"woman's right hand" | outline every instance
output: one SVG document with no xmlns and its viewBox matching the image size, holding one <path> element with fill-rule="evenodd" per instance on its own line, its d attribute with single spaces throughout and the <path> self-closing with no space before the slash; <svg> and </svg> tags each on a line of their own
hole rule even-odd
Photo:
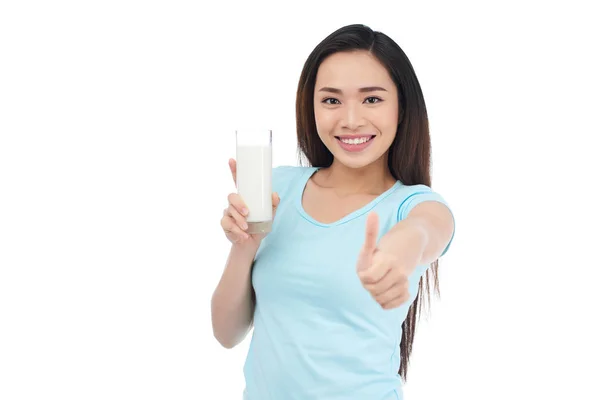
<svg viewBox="0 0 600 400">
<path fill-rule="evenodd" d="M 243 200 L 239 194 L 235 193 L 231 193 L 228 197 L 228 207 L 224 210 L 221 225 L 227 238 L 232 244 L 251 244 L 257 247 L 266 234 L 249 234 L 245 231 L 248 229 L 246 218 L 247 220 L 248 211 Z M 272 193 L 273 217 L 274 219 L 276 210 L 280 200 L 277 193 Z M 236 183 L 236 161 L 230 158 L 229 165 L 235 185 Z"/>
</svg>

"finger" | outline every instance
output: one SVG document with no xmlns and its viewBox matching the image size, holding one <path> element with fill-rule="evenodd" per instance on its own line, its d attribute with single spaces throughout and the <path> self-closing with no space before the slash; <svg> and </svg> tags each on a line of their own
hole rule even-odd
<svg viewBox="0 0 600 400">
<path fill-rule="evenodd" d="M 403 276 L 399 277 L 394 273 L 394 269 L 390 269 L 380 281 L 373 283 L 364 283 L 364 287 L 374 296 L 378 296 L 390 290 L 395 286 L 399 286 L 400 288 L 407 289 L 408 287 L 408 283 L 407 279 Z"/>
<path fill-rule="evenodd" d="M 363 248 L 366 253 L 371 253 L 375 251 L 377 243 L 377 239 L 379 227 L 378 215 L 374 212 L 369 214 L 367 218 L 366 229 L 365 240 Z"/>
<path fill-rule="evenodd" d="M 372 295 L 379 304 L 385 304 L 399 297 L 408 292 L 408 287 L 404 286 L 401 282 L 395 282 L 386 290 L 378 294 L 371 293 Z"/>
<path fill-rule="evenodd" d="M 229 160 L 229 165 L 233 180 L 235 185 L 237 186 L 237 167 L 236 160 L 232 158 L 230 159 Z"/>
<path fill-rule="evenodd" d="M 373 253 L 368 252 L 363 248 L 360 252 L 357 260 L 356 269 L 360 279 L 364 283 L 364 278 L 368 275 L 366 275 L 372 264 Z"/>
<path fill-rule="evenodd" d="M 406 291 L 389 301 L 382 304 L 380 302 L 380 304 L 383 309 L 387 309 L 387 310 L 396 308 L 401 306 L 407 302 L 410 298 L 410 292 Z"/>
<path fill-rule="evenodd" d="M 393 266 L 388 262 L 378 262 L 376 258 L 377 252 L 376 254 L 372 263 L 370 267 L 359 272 L 359 276 L 363 284 L 373 284 L 378 283 L 389 273 Z"/>
<path fill-rule="evenodd" d="M 233 218 L 229 216 L 225 216 L 222 220 L 221 224 L 223 229 L 229 238 L 235 242 L 238 242 L 243 239 L 248 239 L 249 235 L 241 230 L 241 229 Z"/>
<path fill-rule="evenodd" d="M 365 271 L 370 269 L 373 263 L 373 257 L 375 253 L 378 233 L 378 217 L 376 213 L 372 213 L 367 216 L 367 219 L 365 233 L 365 241 L 360 251 L 357 263 L 357 271 Z"/>
<path fill-rule="evenodd" d="M 274 218 L 276 214 L 277 208 L 280 202 L 280 199 L 277 193 L 274 192 L 272 195 L 272 218 Z"/>
<path fill-rule="evenodd" d="M 232 205 L 228 209 L 228 214 L 243 231 L 247 230 L 248 228 L 247 222 L 245 217 L 240 214 Z"/>
<path fill-rule="evenodd" d="M 226 232 L 226 237 L 232 242 L 238 244 L 236 243 L 241 243 L 248 239 L 249 239 L 250 236 L 248 234 L 244 233 L 237 228 L 235 230 L 230 232 Z"/>
<path fill-rule="evenodd" d="M 228 195 L 228 200 L 229 204 L 235 208 L 241 215 L 246 216 L 248 215 L 248 209 L 246 205 L 240 195 L 236 193 L 232 193 Z"/>
</svg>

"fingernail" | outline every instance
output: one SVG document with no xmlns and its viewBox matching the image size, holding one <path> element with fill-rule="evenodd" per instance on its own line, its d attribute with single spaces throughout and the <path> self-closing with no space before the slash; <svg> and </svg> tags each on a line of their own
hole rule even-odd
<svg viewBox="0 0 600 400">
<path fill-rule="evenodd" d="M 248 229 L 248 225 L 246 223 L 242 223 L 242 229 L 244 230 Z"/>
<path fill-rule="evenodd" d="M 247 215 L 249 210 L 247 208 L 243 208 L 242 210 L 242 214 L 245 216 Z"/>
</svg>

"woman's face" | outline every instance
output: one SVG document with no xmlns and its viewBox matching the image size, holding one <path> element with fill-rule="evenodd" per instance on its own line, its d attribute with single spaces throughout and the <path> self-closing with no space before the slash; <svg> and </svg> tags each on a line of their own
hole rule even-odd
<svg viewBox="0 0 600 400">
<path fill-rule="evenodd" d="M 396 134 L 398 123 L 398 101 L 397 88 L 387 71 L 377 59 L 366 51 L 337 52 L 324 60 L 320 66 L 317 73 L 314 96 L 314 103 L 316 126 L 320 138 L 337 161 L 351 168 L 362 168 L 380 160 L 385 156 Z"/>
</svg>

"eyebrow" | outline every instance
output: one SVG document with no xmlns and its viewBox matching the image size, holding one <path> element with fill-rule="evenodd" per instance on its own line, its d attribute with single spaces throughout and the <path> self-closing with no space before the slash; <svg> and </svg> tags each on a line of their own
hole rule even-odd
<svg viewBox="0 0 600 400">
<path fill-rule="evenodd" d="M 375 86 L 372 86 L 368 87 L 364 87 L 359 89 L 360 94 L 361 93 L 377 91 L 387 91 L 387 90 L 381 87 Z M 318 91 L 321 92 L 329 92 L 331 93 L 342 94 L 342 90 L 336 88 L 328 87 L 323 87 Z"/>
</svg>

